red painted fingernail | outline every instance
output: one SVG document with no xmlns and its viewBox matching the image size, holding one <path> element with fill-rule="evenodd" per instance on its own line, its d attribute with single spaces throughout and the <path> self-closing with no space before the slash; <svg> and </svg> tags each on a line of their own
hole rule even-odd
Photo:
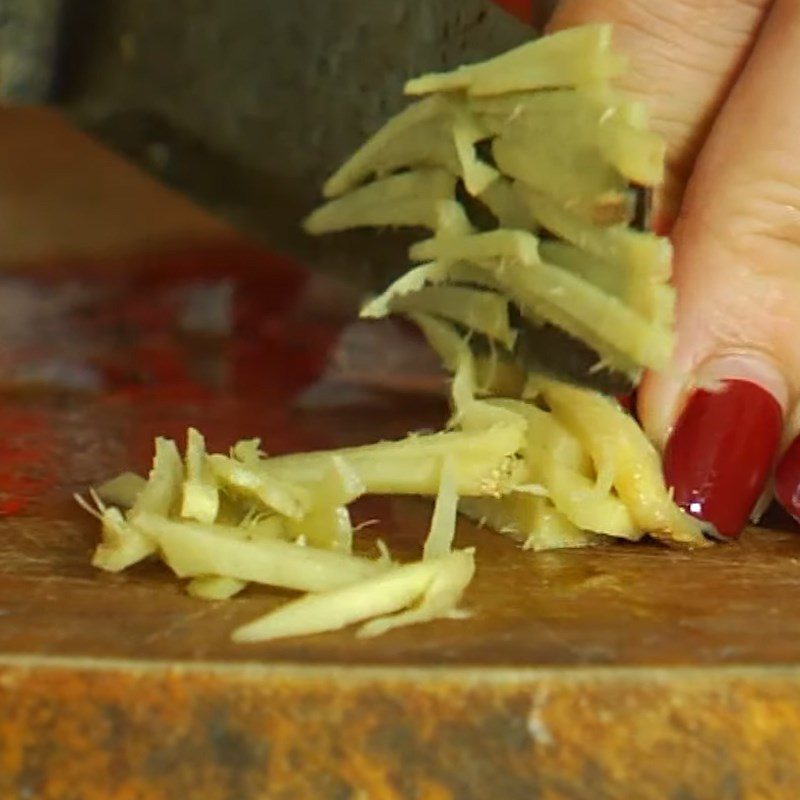
<svg viewBox="0 0 800 800">
<path fill-rule="evenodd" d="M 736 537 L 746 525 L 750 514 L 764 486 L 779 445 L 782 422 L 781 407 L 771 394 L 755 384 L 745 380 L 727 380 L 719 391 L 696 390 L 689 400 L 670 437 L 664 455 L 664 469 L 667 484 L 673 488 L 676 502 L 694 516 L 713 525 L 719 534 L 728 537 Z"/>
<path fill-rule="evenodd" d="M 780 503 L 796 520 L 800 521 L 800 434 L 793 441 L 781 458 L 776 469 L 774 482 L 775 494 Z"/>
</svg>

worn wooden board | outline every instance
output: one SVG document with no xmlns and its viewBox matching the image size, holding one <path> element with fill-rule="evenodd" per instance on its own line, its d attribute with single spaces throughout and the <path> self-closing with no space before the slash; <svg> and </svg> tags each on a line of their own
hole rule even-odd
<svg viewBox="0 0 800 800">
<path fill-rule="evenodd" d="M 800 776 L 800 536 L 792 531 L 750 531 L 741 541 L 692 554 L 651 544 L 543 554 L 524 553 L 512 542 L 463 522 L 457 542 L 478 547 L 478 573 L 464 601 L 474 618 L 394 631 L 374 640 L 356 640 L 350 631 L 263 645 L 233 645 L 230 630 L 286 598 L 257 587 L 226 604 L 190 600 L 163 567 L 145 564 L 117 577 L 99 573 L 88 564 L 97 525 L 71 501 L 71 494 L 125 468 L 145 469 L 154 434 L 181 436 L 188 424 L 199 426 L 219 449 L 240 436 L 260 435 L 271 452 L 358 443 L 439 424 L 445 413 L 436 376 L 423 369 L 421 350 L 394 328 L 345 329 L 346 294 L 196 218 L 176 239 L 135 237 L 128 229 L 93 250 L 90 202 L 82 239 L 71 231 L 66 256 L 58 257 L 58 225 L 51 223 L 51 251 L 8 260 L 0 285 L 0 431 L 0 798 L 18 798 L 402 798 L 734 798 L 797 797 Z M 381 521 L 362 533 L 365 548 L 380 534 L 401 557 L 416 556 L 431 510 L 425 500 L 372 498 L 358 506 L 357 517 Z M 104 161 L 97 213 L 108 215 L 129 177 L 126 167 Z M 77 138 L 83 180 L 92 181 L 93 148 Z M 172 208 L 169 197 L 160 193 L 162 227 Z M 176 200 L 176 226 L 186 225 L 185 206 Z M 18 241 L 8 252 L 35 252 Z M 54 199 L 44 217 L 60 215 Z"/>
</svg>

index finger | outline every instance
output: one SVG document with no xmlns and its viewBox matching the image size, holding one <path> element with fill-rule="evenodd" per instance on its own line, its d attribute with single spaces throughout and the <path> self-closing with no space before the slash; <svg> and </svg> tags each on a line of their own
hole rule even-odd
<svg viewBox="0 0 800 800">
<path fill-rule="evenodd" d="M 631 97 L 647 102 L 651 112 L 651 127 L 664 136 L 667 142 L 667 170 L 665 183 L 655 201 L 656 229 L 667 230 L 677 214 L 684 186 L 692 170 L 696 156 L 716 115 L 742 68 L 755 40 L 771 0 L 599 0 L 561 0 L 548 26 L 550 31 L 591 22 L 609 22 L 614 24 L 615 48 L 628 56 L 631 65 L 618 83 Z"/>
</svg>

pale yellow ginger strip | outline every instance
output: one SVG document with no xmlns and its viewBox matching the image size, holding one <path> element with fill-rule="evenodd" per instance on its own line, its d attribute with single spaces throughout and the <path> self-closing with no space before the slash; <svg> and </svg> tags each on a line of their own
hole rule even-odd
<svg viewBox="0 0 800 800">
<path fill-rule="evenodd" d="M 429 286 L 412 293 L 396 296 L 391 302 L 392 310 L 397 313 L 422 313 L 435 315 L 459 324 L 468 330 L 482 334 L 510 349 L 513 347 L 517 334 L 510 324 L 508 299 L 495 292 L 471 287 L 445 286 Z"/>
<path fill-rule="evenodd" d="M 547 498 L 531 497 L 534 508 L 534 524 L 523 545 L 523 549 L 537 551 L 544 551 L 556 548 L 570 548 L 592 546 L 598 544 L 603 538 L 583 530 L 576 526 Z"/>
<path fill-rule="evenodd" d="M 650 233 L 639 232 L 620 225 L 601 227 L 592 224 L 571 213 L 552 199 L 517 182 L 516 188 L 535 220 L 552 233 L 578 247 L 606 260 L 610 265 L 625 264 L 633 274 L 640 273 L 646 274 L 651 281 L 665 282 L 671 277 L 672 252 L 669 240 Z"/>
<path fill-rule="evenodd" d="M 498 284 L 489 271 L 485 268 L 469 261 L 440 260 L 431 262 L 425 266 L 429 268 L 427 276 L 430 283 L 459 282 L 496 289 Z"/>
<path fill-rule="evenodd" d="M 570 158 L 574 159 L 592 152 L 628 181 L 647 186 L 657 186 L 663 181 L 666 144 L 663 137 L 646 129 L 647 111 L 645 104 L 629 102 L 613 90 L 568 90 L 547 92 L 526 92 L 471 99 L 468 107 L 493 134 L 503 137 L 509 136 L 519 142 L 526 139 L 529 146 L 536 147 L 537 141 L 549 148 L 569 147 Z M 562 172 L 559 179 L 548 184 L 555 191 L 562 189 L 562 181 L 583 180 L 581 175 L 571 176 Z M 551 152 L 552 162 L 564 161 L 556 149 Z M 572 160 L 576 172 L 582 172 L 587 166 Z M 550 165 L 534 158 L 546 172 Z"/>
<path fill-rule="evenodd" d="M 252 467 L 220 454 L 215 454 L 208 457 L 208 462 L 213 473 L 223 486 L 259 501 L 265 508 L 273 510 L 291 519 L 300 519 L 309 509 L 311 500 L 308 490 L 302 487 L 256 470 Z"/>
<path fill-rule="evenodd" d="M 489 428 L 475 431 L 449 431 L 426 435 L 413 435 L 401 440 L 338 450 L 337 454 L 344 458 L 363 483 L 367 494 L 413 494 L 433 496 L 438 492 L 441 458 L 450 455 L 454 460 L 459 495 L 497 495 L 506 492 L 519 480 L 519 467 L 514 457 L 524 442 L 524 426 L 495 425 Z M 274 457 L 263 463 L 261 471 L 278 479 L 308 485 L 319 480 L 329 459 L 329 453 L 317 452 Z"/>
<path fill-rule="evenodd" d="M 185 480 L 183 486 L 183 495 L 180 515 L 185 518 L 211 524 L 216 520 L 219 510 L 219 494 L 217 484 L 206 459 L 206 449 L 204 437 L 194 427 L 187 430 L 187 440 L 185 454 Z"/>
<path fill-rule="evenodd" d="M 518 414 L 491 403 L 476 399 L 478 389 L 475 359 L 467 343 L 452 326 L 429 315 L 410 313 L 409 318 L 419 326 L 431 346 L 441 358 L 445 368 L 452 372 L 451 395 L 454 412 L 449 423 L 450 427 L 459 426 L 464 433 L 490 430 L 516 432 L 524 442 L 526 420 Z M 525 466 L 518 463 L 516 473 Z"/>
<path fill-rule="evenodd" d="M 134 521 L 139 513 L 147 512 L 166 516 L 176 511 L 180 502 L 182 484 L 184 476 L 182 458 L 174 441 L 158 436 L 155 441 L 155 453 L 152 467 L 146 484 L 138 495 L 128 514 L 128 519 Z"/>
<path fill-rule="evenodd" d="M 598 143 L 603 120 L 613 115 L 613 109 L 607 109 L 583 92 L 571 90 L 504 96 L 476 102 L 476 106 L 495 107 L 500 113 L 482 115 L 481 119 L 497 133 L 491 145 L 494 160 L 503 174 L 541 192 L 579 216 L 600 225 L 629 221 L 633 210 L 632 199 L 627 180 L 603 155 Z"/>
<path fill-rule="evenodd" d="M 495 349 L 494 353 L 488 356 L 475 356 L 476 391 L 477 395 L 483 397 L 489 397 L 493 396 L 515 398 L 521 397 L 527 378 L 525 370 L 511 358 L 510 354 L 501 354 Z"/>
<path fill-rule="evenodd" d="M 183 479 L 183 467 L 179 452 L 173 441 L 158 436 L 155 442 L 155 453 L 152 467 L 146 483 L 138 492 L 132 506 L 125 517 L 118 509 L 101 507 L 102 539 L 93 556 L 92 565 L 107 571 L 118 572 L 146 558 L 157 550 L 154 542 L 142 531 L 137 521 L 142 513 L 167 515 L 174 512 L 179 504 L 181 486 Z"/>
<path fill-rule="evenodd" d="M 92 565 L 109 572 L 119 572 L 143 560 L 155 552 L 156 547 L 152 540 L 141 532 L 139 528 L 126 520 L 118 509 L 111 507 L 103 510 L 101 518 L 102 530 L 102 541 L 96 548 L 92 558 Z"/>
<path fill-rule="evenodd" d="M 571 523 L 584 530 L 628 539 L 636 541 L 642 537 L 643 531 L 637 526 L 623 502 L 611 493 L 613 474 L 599 474 L 596 479 L 591 475 L 589 458 L 584 446 L 558 422 L 554 415 L 525 402 L 512 400 L 493 400 L 487 402 L 517 413 L 527 421 L 527 442 L 524 451 L 525 462 L 529 470 L 529 480 L 545 488 L 553 504 Z"/>
<path fill-rule="evenodd" d="M 455 533 L 459 498 L 456 490 L 454 476 L 454 466 L 451 456 L 443 460 L 439 487 L 430 527 L 423 549 L 423 563 L 436 562 L 438 567 L 433 579 L 419 602 L 413 607 L 401 612 L 371 620 L 360 627 L 357 634 L 360 638 L 380 635 L 392 629 L 426 622 L 441 618 L 464 618 L 467 614 L 457 609 L 457 604 L 472 578 L 475 570 L 473 550 L 451 551 Z"/>
<path fill-rule="evenodd" d="M 574 146 L 585 146 L 595 142 L 598 128 L 603 118 L 614 114 L 621 98 L 611 90 L 604 92 L 566 88 L 545 92 L 530 91 L 510 93 L 489 97 L 469 98 L 468 109 L 495 135 L 518 129 L 538 129 L 554 137 L 565 134 L 569 143 Z"/>
<path fill-rule="evenodd" d="M 266 454 L 261 450 L 261 440 L 258 438 L 250 438 L 252 439 L 241 440 L 235 443 L 230 449 L 230 453 L 231 457 L 248 466 L 259 463 L 262 459 L 266 458 Z"/>
<path fill-rule="evenodd" d="M 502 176 L 483 190 L 478 197 L 497 219 L 500 228 L 533 231 L 536 227 L 536 223 L 530 211 L 511 181 L 506 177 Z"/>
<path fill-rule="evenodd" d="M 614 264 L 566 242 L 555 240 L 541 242 L 540 255 L 543 261 L 559 267 L 587 281 L 609 295 L 616 297 L 640 312 L 647 318 L 651 320 L 652 295 L 640 303 L 639 292 L 633 292 L 631 284 L 633 276 L 626 264 Z"/>
<path fill-rule="evenodd" d="M 471 615 L 457 608 L 458 603 L 474 575 L 475 567 L 473 550 L 460 550 L 423 563 L 437 563 L 438 568 L 424 595 L 417 605 L 402 612 L 373 619 L 361 626 L 357 632 L 359 638 L 368 638 L 383 634 L 396 628 L 433 621 L 437 619 L 466 619 Z"/>
<path fill-rule="evenodd" d="M 630 356 L 620 352 L 598 336 L 589 322 L 583 322 L 569 310 L 565 310 L 563 303 L 552 303 L 552 294 L 542 292 L 541 294 L 526 297 L 525 317 L 532 324 L 552 323 L 585 342 L 590 343 L 598 353 L 604 363 L 630 375 L 632 379 L 638 379 L 641 373 L 641 367 Z M 464 281 L 507 294 L 513 290 L 513 281 L 501 280 L 496 270 L 509 270 L 516 261 L 501 261 L 494 265 L 487 259 L 483 267 L 467 262 L 433 262 L 429 275 L 431 282 L 448 281 Z M 661 326 L 653 323 L 654 336 L 659 337 Z M 555 297 L 564 293 L 556 287 Z M 667 345 L 662 342 L 662 347 Z"/>
<path fill-rule="evenodd" d="M 548 461 L 547 454 L 542 451 L 531 451 L 529 457 L 532 462 L 541 461 L 535 475 L 546 489 L 555 508 L 560 512 L 572 523 L 583 530 L 635 541 L 641 539 L 645 532 L 634 519 L 629 509 L 621 499 L 612 494 L 601 495 L 596 492 L 592 481 L 562 465 Z"/>
<path fill-rule="evenodd" d="M 474 407 L 477 388 L 477 378 L 474 361 L 470 349 L 451 325 L 430 315 L 410 312 L 409 317 L 422 331 L 431 347 L 439 356 L 445 368 L 452 373 L 450 394 L 453 413 L 447 427 L 463 426 L 463 417 L 467 410 Z M 484 428 L 491 427 L 487 422 Z M 476 425 L 473 430 L 479 429 Z"/>
<path fill-rule="evenodd" d="M 625 63 L 611 52 L 611 26 L 593 24 L 567 29 L 529 42 L 489 60 L 477 64 L 462 66 L 449 73 L 433 73 L 408 81 L 405 87 L 406 94 L 417 95 L 445 91 L 465 91 L 472 96 L 503 94 L 509 92 L 546 88 L 569 87 L 584 84 L 602 83 L 620 73 Z"/>
<path fill-rule="evenodd" d="M 598 136 L 598 146 L 603 157 L 630 181 L 645 186 L 658 186 L 663 182 L 665 168 L 666 140 L 654 132 L 640 129 L 621 120 L 616 114 L 607 118 L 600 126 Z"/>
<path fill-rule="evenodd" d="M 498 231 L 450 239 L 429 239 L 411 247 L 411 257 L 420 260 L 442 259 L 447 260 L 471 259 L 492 274 L 490 283 L 531 313 L 549 320 L 592 345 L 611 360 L 617 352 L 635 364 L 656 369 L 665 366 L 672 349 L 673 340 L 669 331 L 649 322 L 615 297 L 609 295 L 577 275 L 559 267 L 542 262 L 539 257 L 537 239 L 533 235 L 517 231 Z"/>
<path fill-rule="evenodd" d="M 485 334 L 509 348 L 513 345 L 516 335 L 510 326 L 507 300 L 497 294 L 460 286 L 426 286 L 426 282 L 441 283 L 449 279 L 458 280 L 461 274 L 457 266 L 448 262 L 432 263 L 413 268 L 395 281 L 380 295 L 366 302 L 360 313 L 361 318 L 380 318 L 393 313 L 436 315 L 458 323 L 465 327 Z"/>
<path fill-rule="evenodd" d="M 349 158 L 324 184 L 323 193 L 326 198 L 333 198 L 352 190 L 373 174 L 380 176 L 400 167 L 425 165 L 446 167 L 450 172 L 457 172 L 459 165 L 458 155 L 448 132 L 455 108 L 464 104 L 457 99 L 434 95 L 411 105 L 390 119 Z"/>
<path fill-rule="evenodd" d="M 353 190 L 373 176 L 380 180 L 399 168 L 441 168 L 452 174 L 461 176 L 468 191 L 477 195 L 500 176 L 497 171 L 477 158 L 474 147 L 475 143 L 489 136 L 489 132 L 466 110 L 463 100 L 455 96 L 434 95 L 410 106 L 392 118 L 373 136 L 364 143 L 323 185 L 323 195 L 327 198 L 335 198 Z"/>
<path fill-rule="evenodd" d="M 570 149 L 568 143 L 554 141 L 541 132 L 534 131 L 508 132 L 500 135 L 494 141 L 492 150 L 496 163 L 503 174 L 547 195 L 572 213 L 593 224 L 605 226 L 615 223 L 628 223 L 633 215 L 632 197 L 625 180 L 605 161 L 598 151 Z M 568 160 L 563 157 L 566 152 L 569 156 Z"/>
<path fill-rule="evenodd" d="M 214 601 L 226 600 L 234 596 L 247 587 L 247 582 L 223 576 L 205 576 L 194 578 L 188 583 L 186 590 L 189 595 L 196 598 Z"/>
<path fill-rule="evenodd" d="M 481 527 L 488 527 L 496 532 L 522 542 L 529 536 L 534 527 L 532 495 L 526 493 L 522 494 L 513 493 L 500 498 L 464 497 L 459 500 L 459 512 L 476 523 Z"/>
<path fill-rule="evenodd" d="M 365 493 L 365 487 L 355 470 L 340 456 L 333 454 L 329 458 L 329 463 L 318 482 L 309 487 L 311 498 L 311 505 L 307 513 L 300 519 L 286 521 L 286 529 L 295 540 L 302 537 L 309 545 L 349 553 L 352 549 L 353 528 L 347 505 Z"/>
<path fill-rule="evenodd" d="M 594 347 L 613 364 L 628 372 L 626 359 L 636 365 L 660 370 L 667 364 L 674 345 L 674 338 L 670 329 L 650 321 L 618 299 L 609 295 L 582 278 L 556 266 L 542 263 L 514 270 L 504 270 L 500 264 L 489 265 L 498 284 L 505 291 L 513 294 L 523 309 L 530 309 L 534 315 L 550 320 Z"/>
<path fill-rule="evenodd" d="M 624 412 L 615 401 L 602 395 L 551 381 L 541 381 L 541 391 L 555 415 L 585 443 L 591 453 L 601 449 L 606 457 L 613 457 L 614 473 L 614 487 L 636 523 L 642 530 L 660 538 L 697 546 L 706 544 L 698 522 L 682 512 L 673 501 L 664 481 L 659 455 L 633 418 Z"/>
<path fill-rule="evenodd" d="M 232 636 L 236 642 L 254 642 L 333 631 L 370 618 L 396 612 L 419 602 L 434 581 L 438 572 L 461 557 L 458 552 L 439 558 L 388 569 L 378 575 L 338 590 L 309 595 L 288 603 L 260 618 L 237 629 Z"/>
<path fill-rule="evenodd" d="M 562 425 L 553 414 L 538 407 L 532 403 L 508 398 L 493 398 L 485 401 L 489 404 L 515 412 L 524 418 L 527 424 L 528 441 L 526 445 L 539 447 L 547 452 L 555 463 L 559 463 L 585 477 L 591 477 L 593 467 L 592 462 L 583 443 Z M 600 490 L 605 493 L 610 490 L 611 485 L 610 481 Z"/>
<path fill-rule="evenodd" d="M 245 519 L 236 527 L 231 526 L 232 530 L 241 532 L 241 536 L 237 537 L 245 540 L 256 541 L 275 539 L 282 539 L 291 540 L 297 537 L 289 529 L 293 520 L 277 514 L 266 516 L 257 516 L 251 519 Z"/>
<path fill-rule="evenodd" d="M 361 309 L 360 314 L 361 318 L 382 318 L 392 313 L 392 304 L 399 298 L 418 291 L 424 287 L 429 278 L 432 266 L 427 264 L 412 268 L 397 279 L 381 294 L 367 301 Z"/>
<path fill-rule="evenodd" d="M 343 196 L 330 201 L 312 212 L 304 222 L 304 228 L 308 233 L 316 235 L 361 227 L 408 226 L 421 226 L 436 231 L 439 221 L 439 200 L 453 200 L 456 178 L 452 173 L 439 169 L 420 169 L 414 171 L 390 176 L 362 186 Z"/>
<path fill-rule="evenodd" d="M 455 467 L 452 457 L 448 456 L 443 459 L 441 470 L 439 489 L 436 499 L 430 529 L 424 545 L 423 560 L 439 557 L 451 552 L 455 529 L 458 498 L 455 475 Z"/>
<path fill-rule="evenodd" d="M 471 352 L 466 342 L 451 325 L 428 314 L 418 313 L 411 313 L 407 315 L 422 331 L 431 347 L 440 358 L 445 369 L 456 376 L 451 387 L 451 397 L 456 409 L 462 409 L 473 402 L 475 395 L 475 387 L 474 364 Z M 457 382 L 459 375 L 463 376 L 463 386 L 460 392 Z"/>
<path fill-rule="evenodd" d="M 474 144 L 488 136 L 489 132 L 468 114 L 462 113 L 455 118 L 452 127 L 452 136 L 460 164 L 460 174 L 463 179 L 465 188 L 470 195 L 475 196 L 479 195 L 483 192 L 495 181 L 499 179 L 500 173 L 494 168 L 478 159 Z"/>
<path fill-rule="evenodd" d="M 353 527 L 349 509 L 345 505 L 337 506 L 326 505 L 313 508 L 300 520 L 288 521 L 287 530 L 293 534 L 292 538 L 297 541 L 303 541 L 310 546 L 334 550 L 339 552 L 348 553 L 352 552 Z"/>
<path fill-rule="evenodd" d="M 458 509 L 469 518 L 482 525 L 487 525 L 499 533 L 509 536 L 523 543 L 523 548 L 537 551 L 564 548 L 584 547 L 596 543 L 598 537 L 581 529 L 569 521 L 547 498 L 516 492 L 501 498 L 462 498 Z"/>
<path fill-rule="evenodd" d="M 503 258 L 513 263 L 534 264 L 539 262 L 539 241 L 537 237 L 525 231 L 506 230 L 497 230 L 488 232 L 456 237 L 434 237 L 415 244 L 410 249 L 409 254 L 412 261 L 454 261 L 467 260 L 481 263 L 488 260 Z"/>
<path fill-rule="evenodd" d="M 611 84 L 594 83 L 580 87 L 579 92 L 592 99 L 602 110 L 601 123 L 606 124 L 610 120 L 630 126 L 638 130 L 647 130 L 650 123 L 650 110 L 647 102 L 642 100 L 632 100 L 624 91 L 620 91 Z"/>
<path fill-rule="evenodd" d="M 137 498 L 146 485 L 148 481 L 137 473 L 126 471 L 96 487 L 97 494 L 103 502 L 109 505 L 127 509 L 133 506 Z"/>
<path fill-rule="evenodd" d="M 462 236 L 475 232 L 461 203 L 454 199 L 449 200 L 440 200 L 437 205 L 437 216 L 435 232 L 435 236 Z"/>
<path fill-rule="evenodd" d="M 159 546 L 164 561 L 178 577 L 198 577 L 217 575 L 283 588 L 305 591 L 324 591 L 354 583 L 385 569 L 377 562 L 351 555 L 274 540 L 247 541 L 217 531 L 215 526 L 187 521 L 175 521 L 151 514 L 142 514 L 138 524 L 142 531 Z"/>
</svg>

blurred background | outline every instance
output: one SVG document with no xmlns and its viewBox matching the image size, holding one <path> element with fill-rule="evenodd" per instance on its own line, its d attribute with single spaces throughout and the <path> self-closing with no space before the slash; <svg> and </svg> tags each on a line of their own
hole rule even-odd
<svg viewBox="0 0 800 800">
<path fill-rule="evenodd" d="M 403 249 L 377 235 L 344 235 L 319 242 L 304 237 L 298 223 L 316 201 L 322 179 L 371 132 L 405 104 L 401 89 L 406 78 L 425 71 L 446 69 L 495 54 L 532 36 L 531 29 L 488 0 L 171 0 L 4 0 L 0 13 L 0 97 L 4 103 L 0 161 L 0 202 L 7 211 L 9 193 L 16 195 L 10 218 L 0 225 L 3 260 L 46 254 L 49 248 L 63 254 L 80 243 L 80 225 L 92 225 L 94 248 L 102 240 L 134 243 L 146 230 L 151 245 L 161 237 L 183 236 L 206 224 L 216 236 L 221 230 L 175 201 L 167 212 L 166 196 L 155 191 L 150 203 L 142 203 L 143 186 L 67 128 L 74 123 L 164 183 L 193 198 L 199 205 L 275 250 L 316 268 L 334 271 L 359 287 L 383 282 L 403 267 Z M 52 113 L 10 111 L 10 106 L 44 106 L 59 107 L 70 124 Z M 531 15 L 541 22 L 552 4 L 543 1 Z M 25 215 L 39 219 L 33 231 Z"/>
</svg>

